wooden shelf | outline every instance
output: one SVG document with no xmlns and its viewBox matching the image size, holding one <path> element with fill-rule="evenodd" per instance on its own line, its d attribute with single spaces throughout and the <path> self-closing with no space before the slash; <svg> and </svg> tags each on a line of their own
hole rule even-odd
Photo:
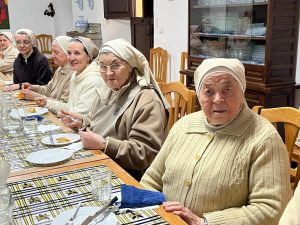
<svg viewBox="0 0 300 225">
<path fill-rule="evenodd" d="M 265 41 L 266 40 L 266 36 L 257 36 L 245 35 L 231 34 L 227 34 L 209 33 L 204 33 L 200 32 L 198 33 L 193 33 L 193 35 L 201 37 L 210 38 L 229 38 L 243 40 L 261 40 Z"/>
<path fill-rule="evenodd" d="M 192 6 L 192 8 L 197 9 L 197 8 L 201 9 L 216 8 L 233 7 L 241 7 L 258 6 L 265 5 L 269 4 L 267 2 L 262 2 L 264 3 L 248 3 L 232 4 L 228 4 L 212 5 L 205 6 L 200 5 L 196 5 Z"/>
</svg>

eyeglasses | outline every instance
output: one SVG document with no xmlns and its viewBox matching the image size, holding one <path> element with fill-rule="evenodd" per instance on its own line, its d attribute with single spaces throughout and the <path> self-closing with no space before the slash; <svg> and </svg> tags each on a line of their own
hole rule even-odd
<svg viewBox="0 0 300 225">
<path fill-rule="evenodd" d="M 16 45 L 20 46 L 20 45 L 24 44 L 22 45 L 30 45 L 31 43 L 31 41 L 27 40 L 23 40 L 25 41 L 16 41 Z"/>
<path fill-rule="evenodd" d="M 113 72 L 118 70 L 125 62 L 120 62 L 122 63 L 114 63 L 110 65 L 100 64 L 100 72 L 102 73 L 106 73 L 108 70 L 109 68 L 111 72 L 112 70 Z"/>
</svg>

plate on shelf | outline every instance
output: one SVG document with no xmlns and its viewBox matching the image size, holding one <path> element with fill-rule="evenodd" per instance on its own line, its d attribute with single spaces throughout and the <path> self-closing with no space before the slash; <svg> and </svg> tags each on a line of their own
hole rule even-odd
<svg viewBox="0 0 300 225">
<path fill-rule="evenodd" d="M 75 225 L 80 224 L 90 215 L 93 215 L 96 211 L 100 209 L 99 207 L 81 207 L 78 212 L 73 224 Z M 52 225 L 63 225 L 67 224 L 68 220 L 70 219 L 73 214 L 75 210 L 75 208 L 68 210 L 63 212 L 56 217 L 54 219 L 51 224 Z M 96 224 L 99 225 L 116 225 L 118 222 L 116 215 L 114 213 L 110 213 L 104 220 Z M 93 224 L 93 222 L 90 223 Z"/>
<path fill-rule="evenodd" d="M 78 134 L 72 133 L 60 133 L 58 134 L 52 134 L 53 141 L 54 143 L 51 142 L 50 137 L 51 136 L 47 136 L 42 139 L 41 142 L 46 145 L 55 145 L 59 146 L 60 145 L 64 145 L 76 142 L 76 141 L 80 140 L 80 136 Z"/>
<path fill-rule="evenodd" d="M 66 149 L 55 148 L 53 149 L 41 150 L 30 154 L 26 157 L 26 161 L 27 161 L 34 164 L 41 165 L 49 165 L 64 161 L 72 157 L 73 153 L 73 152 Z"/>
<path fill-rule="evenodd" d="M 44 107 L 24 107 L 26 108 L 21 108 L 15 109 L 10 112 L 10 116 L 15 119 L 20 117 L 33 116 L 40 115 L 44 114 L 48 112 L 48 109 Z M 18 115 L 19 113 L 19 117 Z"/>
</svg>

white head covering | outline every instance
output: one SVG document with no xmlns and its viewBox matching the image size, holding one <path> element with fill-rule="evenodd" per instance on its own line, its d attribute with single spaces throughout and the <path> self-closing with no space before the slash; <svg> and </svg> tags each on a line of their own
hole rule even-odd
<svg viewBox="0 0 300 225">
<path fill-rule="evenodd" d="M 79 37 L 74 37 L 71 41 L 73 40 L 77 40 L 81 42 L 85 47 L 91 60 L 95 59 L 98 56 L 99 50 L 92 40 L 89 38 L 78 36 Z"/>
<path fill-rule="evenodd" d="M 63 50 L 66 55 L 67 53 L 67 49 L 68 45 L 72 38 L 68 36 L 57 36 L 54 40 L 53 42 L 57 43 L 62 49 Z"/>
<path fill-rule="evenodd" d="M 16 34 L 25 33 L 30 39 L 33 46 L 34 47 L 38 46 L 37 45 L 36 37 L 34 32 L 32 30 L 28 29 L 20 29 L 16 31 Z"/>
<path fill-rule="evenodd" d="M 165 108 L 168 108 L 169 106 L 160 90 L 150 69 L 149 64 L 147 60 L 143 54 L 129 43 L 126 41 L 122 39 L 117 39 L 106 42 L 102 47 L 101 47 L 99 55 L 100 54 L 108 51 L 114 54 L 128 63 L 133 68 L 137 68 L 132 71 L 135 73 L 139 87 L 153 86 L 155 88 L 163 102 Z"/>
<path fill-rule="evenodd" d="M 6 38 L 12 42 L 14 41 L 14 38 L 12 33 L 10 32 L 1 32 L 0 35 L 4 35 Z"/>
<path fill-rule="evenodd" d="M 245 71 L 244 65 L 237 59 L 221 58 L 209 58 L 211 59 L 206 59 L 199 65 L 194 74 L 194 79 L 195 87 L 197 94 L 198 94 L 201 88 L 204 78 L 209 75 L 216 72 L 223 72 L 230 75 L 238 82 L 240 86 L 242 91 L 245 92 L 246 88 L 246 84 Z"/>
</svg>

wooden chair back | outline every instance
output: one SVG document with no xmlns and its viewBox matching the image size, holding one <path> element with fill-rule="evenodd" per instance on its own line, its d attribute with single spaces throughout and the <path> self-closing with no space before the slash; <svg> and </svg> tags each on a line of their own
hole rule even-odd
<svg viewBox="0 0 300 225">
<path fill-rule="evenodd" d="M 300 110 L 297 109 L 292 107 L 279 107 L 277 108 L 262 108 L 260 114 L 262 116 L 267 119 L 276 126 L 277 123 L 283 123 L 284 129 L 284 142 L 287 148 L 288 153 L 290 162 L 292 163 L 293 152 L 295 148 L 295 143 L 300 127 Z M 298 164 L 296 169 L 291 168 L 291 176 L 295 179 L 295 183 L 294 188 L 296 188 L 300 178 L 300 162 L 296 162 Z"/>
<path fill-rule="evenodd" d="M 45 34 L 41 34 L 36 36 L 37 40 L 37 45 L 39 49 L 41 52 L 41 53 L 45 54 L 49 54 L 51 55 L 52 53 L 51 48 L 53 40 L 53 39 L 52 35 Z"/>
<path fill-rule="evenodd" d="M 188 62 L 188 53 L 186 52 L 182 52 L 181 55 L 180 71 L 180 82 L 184 84 L 185 84 L 185 75 L 183 71 L 187 68 Z"/>
<path fill-rule="evenodd" d="M 163 83 L 162 81 L 159 85 L 163 94 L 167 100 L 170 105 L 169 112 L 168 130 L 170 130 L 174 123 L 182 117 L 193 112 L 195 112 L 196 98 L 196 92 L 193 90 L 188 89 L 186 86 L 179 82 Z"/>
<path fill-rule="evenodd" d="M 166 82 L 167 74 L 168 55 L 167 51 L 160 47 L 156 48 L 151 48 L 150 51 L 150 60 L 149 65 L 152 72 L 157 82 Z"/>
</svg>

